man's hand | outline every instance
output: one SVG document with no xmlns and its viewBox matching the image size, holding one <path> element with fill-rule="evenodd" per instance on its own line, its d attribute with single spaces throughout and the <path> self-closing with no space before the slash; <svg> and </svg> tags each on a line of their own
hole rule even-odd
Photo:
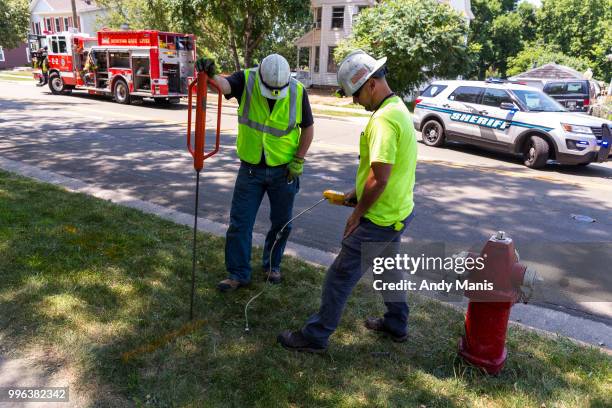
<svg viewBox="0 0 612 408">
<path fill-rule="evenodd" d="M 294 157 L 292 161 L 288 164 L 287 168 L 288 172 L 287 178 L 288 182 L 292 182 L 295 178 L 296 179 L 303 174 L 303 168 L 304 158 Z"/>
<path fill-rule="evenodd" d="M 356 190 L 354 189 L 350 191 L 345 193 L 345 196 L 343 205 L 345 206 L 352 207 L 356 207 L 357 203 L 357 199 Z"/>
<path fill-rule="evenodd" d="M 344 233 L 343 237 L 344 239 L 348 237 L 359 225 L 361 216 L 355 211 L 354 211 L 348 219 L 346 224 Z"/>
<path fill-rule="evenodd" d="M 215 63 L 213 59 L 202 57 L 203 58 L 199 58 L 196 62 L 196 68 L 198 72 L 205 72 L 211 79 L 215 76 L 217 72 Z"/>
</svg>

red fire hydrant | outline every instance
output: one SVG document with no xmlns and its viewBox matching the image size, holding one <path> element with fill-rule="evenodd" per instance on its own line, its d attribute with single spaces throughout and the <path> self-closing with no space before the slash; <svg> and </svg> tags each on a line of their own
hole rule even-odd
<svg viewBox="0 0 612 408">
<path fill-rule="evenodd" d="M 538 277 L 534 270 L 519 263 L 518 253 L 515 249 L 513 240 L 501 230 L 489 239 L 480 254 L 462 252 L 458 257 L 480 259 L 467 273 L 467 285 L 464 294 L 470 299 L 465 320 L 465 335 L 459 339 L 458 354 L 472 365 L 483 368 L 488 374 L 495 375 L 501 371 L 507 358 L 505 343 L 511 306 L 518 301 L 527 302 Z"/>
</svg>

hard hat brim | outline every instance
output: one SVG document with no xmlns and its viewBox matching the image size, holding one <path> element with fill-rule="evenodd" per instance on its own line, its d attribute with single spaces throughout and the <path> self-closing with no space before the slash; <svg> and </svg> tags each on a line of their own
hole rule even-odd
<svg viewBox="0 0 612 408">
<path fill-rule="evenodd" d="M 288 92 L 289 87 L 288 85 L 282 89 L 280 90 L 274 91 L 269 88 L 263 83 L 264 81 L 260 78 L 259 82 L 261 94 L 265 97 L 269 99 L 276 100 L 282 99 L 286 97 Z M 260 75 L 259 71 L 256 75 Z"/>
</svg>

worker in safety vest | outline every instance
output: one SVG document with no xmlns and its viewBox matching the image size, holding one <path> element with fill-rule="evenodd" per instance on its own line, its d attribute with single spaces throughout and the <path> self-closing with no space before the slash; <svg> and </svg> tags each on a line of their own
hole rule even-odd
<svg viewBox="0 0 612 408">
<path fill-rule="evenodd" d="M 340 253 L 327 271 L 319 311 L 309 318 L 300 331 L 283 331 L 278 337 L 279 343 L 286 349 L 311 352 L 322 352 L 326 350 L 329 338 L 338 325 L 348 297 L 366 269 L 374 265 L 370 260 L 396 257 L 401 235 L 413 217 L 413 192 L 417 155 L 416 134 L 410 113 L 401 98 L 393 93 L 386 81 L 386 57 L 377 60 L 360 49 L 349 54 L 339 66 L 337 77 L 345 95 L 353 97 L 353 102 L 360 104 L 373 113 L 360 139 L 360 158 L 356 178 L 355 189 L 345 196 L 346 203 L 356 200 L 357 204 L 347 221 Z M 394 341 L 401 342 L 407 340 L 407 320 L 408 316 L 407 293 L 401 290 L 381 290 L 387 311 L 383 317 L 366 319 L 365 324 L 366 329 L 384 333 Z M 380 275 L 378 270 L 375 281 L 379 279 L 388 284 L 387 288 L 398 288 L 404 277 L 400 271 L 391 268 Z M 373 288 L 379 290 L 386 287 L 382 284 Z M 365 260 L 362 266 L 362 249 Z"/>
<path fill-rule="evenodd" d="M 300 180 L 306 155 L 313 138 L 313 117 L 305 88 L 301 83 L 290 76 L 290 66 L 285 58 L 277 54 L 272 54 L 263 59 L 259 67 L 238 71 L 227 77 L 216 75 L 215 61 L 205 58 L 199 59 L 196 64 L 198 71 L 207 73 L 221 89 L 227 99 L 236 98 L 239 104 L 238 117 L 237 153 L 241 163 L 235 184 L 230 215 L 230 224 L 226 235 L 225 262 L 229 277 L 218 284 L 218 289 L 223 292 L 234 290 L 251 282 L 251 255 L 253 226 L 264 194 L 269 197 L 271 226 L 266 236 L 262 260 L 262 269 L 268 281 L 276 284 L 281 282 L 280 263 L 291 228 L 287 226 L 281 235 L 277 236 L 284 225 L 291 219 L 295 197 L 300 187 Z"/>
<path fill-rule="evenodd" d="M 45 86 L 48 82 L 48 48 L 46 45 L 39 53 L 40 56 L 38 60 L 38 65 L 41 70 L 41 78 L 37 86 Z"/>
</svg>

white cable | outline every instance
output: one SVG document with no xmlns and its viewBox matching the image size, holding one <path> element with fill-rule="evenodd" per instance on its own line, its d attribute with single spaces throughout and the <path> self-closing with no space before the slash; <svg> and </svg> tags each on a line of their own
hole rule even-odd
<svg viewBox="0 0 612 408">
<path fill-rule="evenodd" d="M 244 310 L 245 322 L 245 332 L 249 332 L 250 330 L 248 323 L 248 309 L 250 304 L 262 294 L 263 294 L 268 286 L 269 279 L 272 272 L 272 257 L 274 249 L 277 243 L 281 237 L 283 232 L 288 225 L 293 221 L 298 218 L 305 213 L 311 210 L 317 206 L 321 203 L 327 199 L 323 198 L 310 207 L 302 211 L 298 214 L 285 223 L 281 230 L 277 234 L 274 242 L 271 248 L 269 258 L 269 269 L 268 274 L 266 280 L 266 284 L 262 290 L 251 298 L 247 303 Z"/>
</svg>

